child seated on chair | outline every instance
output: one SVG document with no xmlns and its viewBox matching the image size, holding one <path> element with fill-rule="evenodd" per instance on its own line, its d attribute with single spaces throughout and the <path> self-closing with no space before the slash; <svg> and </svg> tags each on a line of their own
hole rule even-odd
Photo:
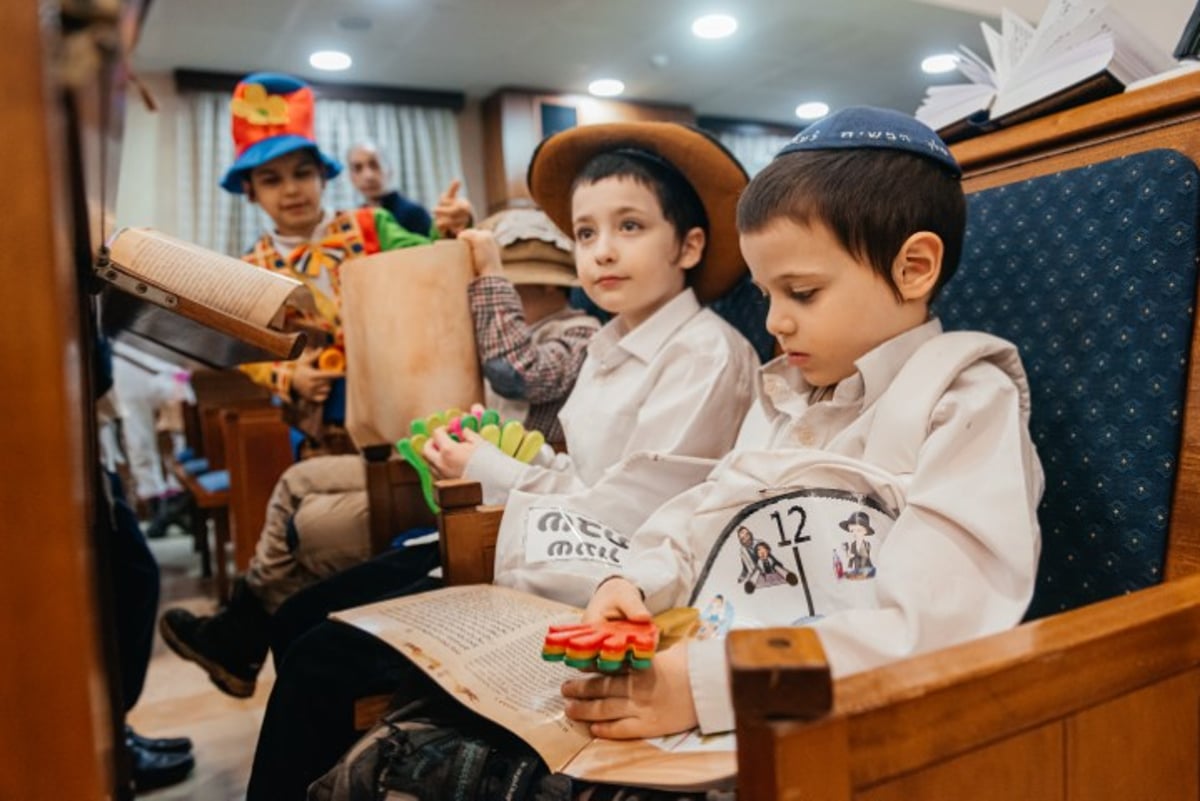
<svg viewBox="0 0 1200 801">
<path fill-rule="evenodd" d="M 770 302 L 767 324 L 784 354 L 762 368 L 760 401 L 737 448 L 717 465 L 705 482 L 662 505 L 633 535 L 625 569 L 600 581 L 584 619 L 649 619 L 650 613 L 685 605 L 706 609 L 705 638 L 657 653 L 648 670 L 565 681 L 566 713 L 600 737 L 637 739 L 699 728 L 709 734 L 734 728 L 722 637 L 729 626 L 806 625 L 817 629 L 835 675 L 842 675 L 1014 626 L 1031 600 L 1040 545 L 1036 510 L 1044 483 L 1028 430 L 1029 398 L 1025 375 L 1014 345 L 974 331 L 944 333 L 928 304 L 957 268 L 966 217 L 959 166 L 934 132 L 899 112 L 861 107 L 845 109 L 803 130 L 749 185 L 738 205 L 738 228 L 752 277 Z M 540 778 L 523 797 L 625 798 L 617 787 L 572 787 Z M 387 735 L 389 776 L 404 775 L 420 756 L 406 756 L 403 728 Z M 416 783 L 426 801 L 447 797 L 445 786 L 427 787 Z M 502 776 L 527 767 L 517 756 L 492 771 Z"/>
<path fill-rule="evenodd" d="M 587 619 L 640 618 L 675 605 L 703 606 L 719 596 L 736 626 L 805 625 L 817 630 L 835 675 L 843 675 L 1008 628 L 1019 622 L 1032 596 L 1041 540 L 1035 512 L 1043 489 L 1043 475 L 1028 430 L 1030 393 L 1015 346 L 982 332 L 944 332 L 928 305 L 958 266 L 966 214 L 958 164 L 935 134 L 903 113 L 860 107 L 843 110 L 803 130 L 750 184 L 737 207 L 741 244 L 754 280 L 770 301 L 767 324 L 784 354 L 762 369 L 760 407 L 770 434 L 758 449 L 741 447 L 718 465 L 705 483 L 667 503 L 636 533 L 628 569 L 601 582 L 587 609 Z M 626 683 L 582 678 L 564 684 L 568 716 L 590 723 L 594 735 L 611 738 L 649 737 L 699 727 L 705 734 L 732 729 L 734 721 L 723 641 L 713 638 L 666 650 Z M 743 553 L 752 538 L 758 559 L 748 572 Z"/>
<path fill-rule="evenodd" d="M 740 423 L 751 402 L 758 359 L 746 338 L 701 304 L 718 298 L 745 273 L 733 226 L 736 200 L 747 179 L 742 167 L 719 143 L 701 131 L 677 124 L 645 122 L 583 126 L 550 137 L 539 146 L 528 171 L 531 194 L 548 215 L 575 240 L 575 262 L 582 288 L 598 306 L 615 316 L 594 337 L 575 387 L 559 415 L 568 451 L 538 465 L 518 463 L 468 431 L 461 443 L 439 430 L 426 446 L 425 457 L 442 476 L 480 479 L 489 502 L 508 501 L 504 518 L 511 523 L 523 519 L 520 504 L 552 495 L 579 500 L 590 496 L 609 497 L 623 488 L 622 518 L 633 528 L 669 497 L 702 480 L 717 459 L 731 449 Z M 281 665 L 262 728 L 248 798 L 299 798 L 307 784 L 331 765 L 355 739 L 352 708 L 361 691 L 405 683 L 406 661 L 401 654 L 344 624 L 324 622 L 296 641 Z M 599 563 L 582 566 L 545 592 L 559 595 L 578 585 L 589 589 L 613 567 Z M 479 260 L 487 260 L 486 238 L 464 233 Z M 543 566 L 534 561 L 519 568 L 528 577 Z M 354 604 L 376 600 L 359 595 Z M 502 531 L 501 540 L 520 537 Z"/>
<path fill-rule="evenodd" d="M 305 284 L 313 293 L 319 318 L 308 322 L 338 348 L 343 345 L 340 317 L 340 266 L 345 259 L 429 242 L 426 232 L 410 232 L 399 225 L 388 211 L 378 208 L 338 211 L 325 208 L 321 200 L 325 182 L 339 174 L 343 166 L 318 148 L 313 132 L 314 100 L 311 88 L 303 81 L 287 75 L 257 72 L 242 79 L 235 89 L 231 105 L 232 136 L 238 156 L 221 181 L 222 188 L 260 206 L 274 226 L 255 243 L 244 259 L 265 269 L 280 272 Z M 342 428 L 344 412 L 326 403 L 342 374 L 318 367 L 322 347 L 311 347 L 296 361 L 247 365 L 242 368 L 255 381 L 268 387 L 283 401 L 289 421 L 302 437 L 301 453 L 348 452 L 353 450 Z M 435 233 L 451 237 L 470 223 L 471 209 L 468 200 L 447 192 L 434 210 Z"/>
<path fill-rule="evenodd" d="M 339 455 L 308 458 L 286 469 L 275 486 L 257 546 L 246 573 L 236 581 L 229 605 L 213 616 L 197 616 L 182 608 L 167 609 L 159 624 L 165 642 L 181 656 L 202 666 L 221 690 L 240 698 L 251 695 L 268 648 L 270 619 L 283 602 L 301 590 L 371 558 L 366 470 L 361 455 Z M 568 305 L 568 289 L 576 284 L 571 243 L 541 211 L 531 209 L 502 210 L 479 225 L 495 248 L 496 263 L 469 284 L 469 299 L 488 405 L 544 434 L 551 443 L 562 439 L 556 415 L 571 389 L 585 357 L 587 344 L 601 325 L 597 319 Z M 360 592 L 391 587 L 399 571 L 421 577 L 436 563 L 436 544 L 420 548 L 408 548 L 382 557 L 388 566 L 375 565 L 356 585 Z"/>
</svg>

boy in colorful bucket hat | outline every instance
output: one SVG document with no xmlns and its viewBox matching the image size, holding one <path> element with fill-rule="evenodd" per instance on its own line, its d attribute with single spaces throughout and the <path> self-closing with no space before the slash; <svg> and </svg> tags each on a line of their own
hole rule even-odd
<svg viewBox="0 0 1200 801">
<path fill-rule="evenodd" d="M 311 326 L 327 333 L 331 346 L 343 346 L 340 316 L 340 266 L 347 259 L 402 247 L 427 244 L 431 237 L 404 229 L 386 210 L 374 208 L 339 211 L 326 209 L 321 200 L 325 182 L 339 174 L 343 165 L 320 149 L 314 138 L 314 96 L 311 87 L 293 76 L 258 72 L 243 79 L 235 89 L 231 103 L 232 134 L 237 158 L 221 181 L 222 188 L 258 204 L 272 220 L 274 230 L 264 233 L 244 259 L 261 267 L 283 273 L 304 283 L 313 292 L 319 317 Z M 319 349 L 312 348 L 295 361 L 248 365 L 243 368 L 256 382 L 265 385 L 287 403 L 290 422 L 304 435 L 306 445 L 316 450 L 347 450 L 349 440 L 340 434 L 344 403 L 326 402 L 340 395 L 341 374 L 318 368 Z M 454 236 L 469 224 L 472 208 L 467 200 L 447 192 L 434 213 L 436 229 L 430 235 Z"/>
</svg>

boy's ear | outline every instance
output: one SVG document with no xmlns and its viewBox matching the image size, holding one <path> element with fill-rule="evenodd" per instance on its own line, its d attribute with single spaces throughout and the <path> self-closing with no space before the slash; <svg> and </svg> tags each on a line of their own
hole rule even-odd
<svg viewBox="0 0 1200 801">
<path fill-rule="evenodd" d="M 677 262 L 682 269 L 690 269 L 700 263 L 706 244 L 706 236 L 704 230 L 699 227 L 693 227 L 682 239 L 679 256 Z"/>
<path fill-rule="evenodd" d="M 893 281 L 902 299 L 912 301 L 927 300 L 937 284 L 941 272 L 944 244 L 939 236 L 929 231 L 918 231 L 910 236 L 902 245 L 893 263 L 892 272 Z"/>
</svg>

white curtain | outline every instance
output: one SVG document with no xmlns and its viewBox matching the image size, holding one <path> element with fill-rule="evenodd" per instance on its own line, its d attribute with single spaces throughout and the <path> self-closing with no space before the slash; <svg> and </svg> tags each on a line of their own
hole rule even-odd
<svg viewBox="0 0 1200 801">
<path fill-rule="evenodd" d="M 722 131 L 716 134 L 720 142 L 742 163 L 748 174 L 752 177 L 769 163 L 777 152 L 790 141 L 792 137 L 764 133 L 754 134 L 726 131 Z"/>
<path fill-rule="evenodd" d="M 321 150 L 343 162 L 349 146 L 364 139 L 374 142 L 389 164 L 395 189 L 431 210 L 449 181 L 463 177 L 456 115 L 449 109 L 401 106 L 388 103 L 317 99 L 315 117 L 316 138 Z M 209 248 L 240 257 L 271 223 L 268 218 L 242 195 L 232 195 L 219 187 L 219 181 L 234 159 L 229 113 L 230 94 L 218 92 L 185 92 L 180 95 L 180 119 L 177 127 L 178 199 L 180 237 Z M 360 200 L 345 171 L 326 185 L 324 201 L 327 208 L 346 209 L 359 205 Z M 459 194 L 470 195 L 465 184 Z"/>
</svg>

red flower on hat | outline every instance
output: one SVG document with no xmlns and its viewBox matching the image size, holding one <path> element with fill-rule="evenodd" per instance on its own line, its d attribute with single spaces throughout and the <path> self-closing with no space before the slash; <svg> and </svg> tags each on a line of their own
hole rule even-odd
<svg viewBox="0 0 1200 801">
<path fill-rule="evenodd" d="M 254 125 L 286 125 L 288 121 L 288 102 L 282 95 L 270 95 L 262 84 L 246 84 L 241 97 L 234 97 L 231 102 L 231 113 L 236 117 L 241 118 Z"/>
</svg>

